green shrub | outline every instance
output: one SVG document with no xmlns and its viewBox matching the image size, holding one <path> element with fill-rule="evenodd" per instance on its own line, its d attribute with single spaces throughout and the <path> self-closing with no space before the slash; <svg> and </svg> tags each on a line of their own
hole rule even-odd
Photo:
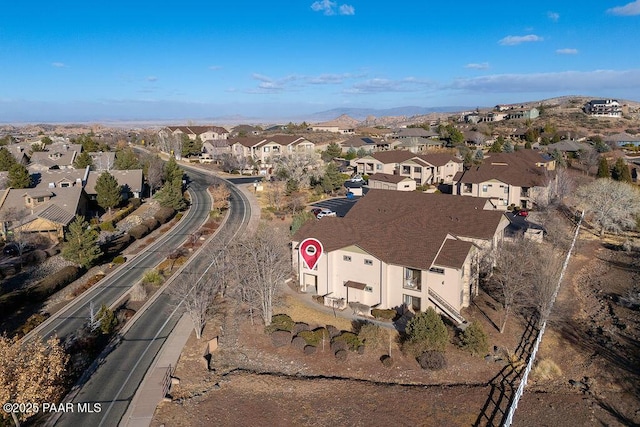
<svg viewBox="0 0 640 427">
<path fill-rule="evenodd" d="M 178 212 L 175 216 L 176 221 L 178 221 L 182 218 L 183 214 L 182 212 Z"/>
<path fill-rule="evenodd" d="M 118 324 L 118 321 L 115 313 L 104 304 L 103 304 L 97 314 L 97 318 L 100 319 L 100 330 L 103 334 L 108 335 L 114 332 Z"/>
<path fill-rule="evenodd" d="M 176 212 L 173 208 L 169 207 L 162 207 L 154 214 L 154 217 L 160 224 L 164 224 L 170 221 L 176 213 Z"/>
<path fill-rule="evenodd" d="M 149 231 L 148 227 L 144 224 L 139 224 L 129 229 L 128 234 L 132 236 L 134 239 L 139 240 L 145 236 L 149 233 Z"/>
<path fill-rule="evenodd" d="M 461 347 L 466 350 L 471 352 L 474 355 L 483 355 L 487 353 L 489 347 L 487 335 L 481 326 L 481 325 L 476 322 L 471 322 L 460 336 L 461 343 Z"/>
<path fill-rule="evenodd" d="M 133 208 L 134 210 L 140 207 L 142 203 L 140 199 L 141 198 L 131 198 L 133 199 L 129 199 L 129 206 Z"/>
<path fill-rule="evenodd" d="M 311 345 L 317 347 L 321 342 L 321 336 L 323 335 L 316 334 L 315 331 L 307 330 L 303 330 L 305 331 L 300 331 L 297 335 L 297 336 L 302 338 L 305 340 L 306 344 Z"/>
<path fill-rule="evenodd" d="M 47 298 L 51 295 L 77 279 L 81 275 L 84 270 L 82 268 L 75 266 L 66 266 L 58 271 L 46 277 L 40 281 L 34 286 L 26 291 L 30 300 L 36 301 L 40 301 Z"/>
<path fill-rule="evenodd" d="M 101 223 L 100 224 L 99 226 L 101 231 L 111 232 L 115 231 L 115 227 L 113 222 L 111 221 L 106 221 Z"/>
<path fill-rule="evenodd" d="M 126 260 L 126 258 L 124 256 L 120 255 L 114 258 L 112 262 L 115 264 L 123 264 Z"/>
<path fill-rule="evenodd" d="M 332 342 L 344 342 L 347 346 L 348 349 L 355 352 L 362 343 L 356 334 L 352 332 L 342 332 L 341 334 L 333 338 Z"/>
<path fill-rule="evenodd" d="M 429 307 L 425 312 L 418 313 L 408 321 L 405 330 L 408 339 L 407 349 L 414 355 L 420 354 L 424 351 L 433 350 L 444 351 L 445 347 L 449 340 L 448 331 L 442 319 L 433 307 Z"/>
<path fill-rule="evenodd" d="M 397 313 L 394 309 L 372 309 L 371 312 L 372 316 L 377 319 L 388 320 L 392 320 L 396 317 Z"/>
<path fill-rule="evenodd" d="M 141 223 L 148 227 L 149 232 L 150 231 L 152 231 L 159 227 L 159 225 L 160 225 L 158 220 L 152 217 L 147 219 L 146 219 Z"/>
<path fill-rule="evenodd" d="M 164 279 L 160 272 L 158 270 L 152 269 L 154 270 L 149 270 L 145 272 L 143 279 L 143 282 L 146 283 L 152 284 L 156 286 L 158 286 L 162 283 Z"/>
<path fill-rule="evenodd" d="M 271 324 L 267 327 L 268 331 L 266 332 L 269 333 L 278 330 L 290 331 L 294 328 L 295 323 L 288 314 L 274 314 L 272 318 Z"/>
<path fill-rule="evenodd" d="M 381 327 L 372 323 L 368 322 L 360 327 L 358 334 L 358 338 L 371 349 L 375 349 L 383 344 L 383 335 Z"/>
</svg>

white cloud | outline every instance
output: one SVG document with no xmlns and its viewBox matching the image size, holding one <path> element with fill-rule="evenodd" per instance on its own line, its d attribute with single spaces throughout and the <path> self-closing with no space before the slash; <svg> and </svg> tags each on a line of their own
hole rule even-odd
<svg viewBox="0 0 640 427">
<path fill-rule="evenodd" d="M 618 89 L 635 89 L 640 86 L 640 69 L 622 70 L 573 71 L 527 74 L 507 74 L 484 76 L 466 79 L 457 79 L 446 88 L 469 92 L 490 93 L 522 93 L 545 92 L 574 93 L 592 93 Z"/>
<path fill-rule="evenodd" d="M 425 80 L 418 79 L 414 77 L 407 77 L 402 79 L 396 80 L 380 78 L 375 78 L 367 80 L 363 82 L 354 84 L 351 88 L 346 89 L 342 92 L 350 94 L 369 94 L 395 92 L 413 92 L 428 89 L 435 86 L 432 82 Z"/>
<path fill-rule="evenodd" d="M 636 0 L 623 6 L 614 7 L 607 10 L 607 13 L 614 15 L 625 16 L 629 16 L 640 15 L 640 0 Z"/>
<path fill-rule="evenodd" d="M 57 68 L 66 68 L 66 64 L 65 64 L 61 62 L 55 62 L 51 63 L 51 66 Z"/>
<path fill-rule="evenodd" d="M 339 10 L 340 15 L 354 15 L 355 13 L 355 9 L 352 5 L 348 5 L 344 4 L 342 5 L 340 5 Z"/>
<path fill-rule="evenodd" d="M 499 44 L 511 46 L 520 44 L 524 42 L 537 42 L 545 40 L 538 35 L 532 34 L 528 35 L 520 36 L 512 36 L 510 35 L 505 37 L 499 41 Z"/>
<path fill-rule="evenodd" d="M 487 69 L 489 68 L 489 64 L 488 62 L 485 62 L 481 63 L 470 63 L 465 65 L 465 68 L 472 69 L 482 70 Z"/>
<path fill-rule="evenodd" d="M 352 5 L 344 4 L 339 5 L 335 2 L 330 0 L 318 0 L 311 4 L 311 9 L 316 12 L 323 12 L 323 14 L 329 16 L 336 15 L 337 12 L 341 15 L 355 15 L 355 9 Z M 336 13 L 336 8 L 338 5 L 337 11 Z"/>
<path fill-rule="evenodd" d="M 210 70 L 216 71 L 221 69 L 224 67 L 217 65 L 212 65 L 207 68 Z"/>
<path fill-rule="evenodd" d="M 145 79 L 150 82 L 154 82 L 158 80 L 158 77 L 154 76 L 149 76 Z"/>
<path fill-rule="evenodd" d="M 547 14 L 547 16 L 550 20 L 554 22 L 558 22 L 560 16 L 558 13 L 549 11 Z"/>
<path fill-rule="evenodd" d="M 574 48 L 563 48 L 561 49 L 557 49 L 556 52 L 557 54 L 568 55 L 573 55 L 578 54 L 578 50 Z"/>
</svg>

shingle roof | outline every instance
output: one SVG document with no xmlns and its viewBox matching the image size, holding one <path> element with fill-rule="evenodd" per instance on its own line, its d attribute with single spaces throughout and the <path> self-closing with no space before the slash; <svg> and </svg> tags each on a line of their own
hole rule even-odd
<svg viewBox="0 0 640 427">
<path fill-rule="evenodd" d="M 445 267 L 460 268 L 466 259 L 473 244 L 470 242 L 462 240 L 447 239 L 434 262 L 434 264 Z"/>
<path fill-rule="evenodd" d="M 108 172 L 117 180 L 119 185 L 128 187 L 131 192 L 141 192 L 143 183 L 143 171 L 140 169 L 135 169 L 133 170 L 112 170 Z M 103 172 L 91 171 L 87 179 L 85 190 L 87 194 L 96 194 L 95 188 L 98 178 Z"/>
<path fill-rule="evenodd" d="M 433 263 L 439 250 L 447 236 L 457 236 L 469 238 L 490 239 L 495 235 L 503 217 L 503 212 L 483 210 L 487 199 L 459 197 L 448 195 L 371 189 L 363 198 L 359 200 L 344 218 L 325 217 L 320 221 L 308 221 L 294 236 L 295 242 L 310 237 L 318 238 L 328 252 L 356 244 L 375 257 L 391 264 L 407 266 L 427 270 Z M 446 261 L 452 263 L 460 258 L 456 255 L 463 248 L 462 245 L 453 244 L 443 255 Z"/>
<path fill-rule="evenodd" d="M 241 137 L 229 139 L 229 145 L 234 145 L 232 144 L 238 143 L 248 148 L 250 148 L 259 144 L 265 141 L 266 141 L 266 139 L 261 137 L 256 137 L 248 136 L 246 137 Z"/>
<path fill-rule="evenodd" d="M 381 173 L 377 173 L 369 176 L 369 181 L 377 181 L 397 184 L 405 180 L 410 180 L 412 179 L 405 176 L 388 174 Z"/>
<path fill-rule="evenodd" d="M 539 167 L 535 165 L 533 156 L 529 154 L 524 155 L 515 153 L 498 153 L 485 158 L 482 164 L 470 168 L 461 174 L 457 174 L 453 181 L 464 183 L 482 183 L 491 180 L 496 180 L 511 185 L 523 187 L 544 186 L 548 178 L 548 171 L 543 167 Z M 538 162 L 546 162 L 539 153 L 534 153 Z"/>
</svg>

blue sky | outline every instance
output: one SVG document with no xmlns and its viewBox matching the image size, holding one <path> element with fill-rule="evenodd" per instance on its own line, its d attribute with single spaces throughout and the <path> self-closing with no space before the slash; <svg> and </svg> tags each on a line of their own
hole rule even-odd
<svg viewBox="0 0 640 427">
<path fill-rule="evenodd" d="M 337 107 L 388 108 L 403 106 L 488 106 L 570 95 L 619 98 L 640 101 L 640 0 L 537 1 L 521 3 L 466 1 L 453 2 L 350 0 L 293 0 L 208 2 L 185 0 L 180 2 L 112 1 L 98 2 L 48 2 L 28 1 L 3 4 L 3 18 L 0 22 L 0 122 L 104 121 L 109 120 L 195 120 L 239 115 L 257 120 L 292 119 Z"/>
</svg>

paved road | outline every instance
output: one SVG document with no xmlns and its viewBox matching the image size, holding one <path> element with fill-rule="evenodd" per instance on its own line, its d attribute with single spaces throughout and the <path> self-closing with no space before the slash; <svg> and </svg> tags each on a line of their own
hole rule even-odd
<svg viewBox="0 0 640 427">
<path fill-rule="evenodd" d="M 97 369 L 84 384 L 79 385 L 79 390 L 72 403 L 76 409 L 78 403 L 99 403 L 101 408 L 100 413 L 64 413 L 54 425 L 61 426 L 117 426 L 125 413 L 130 402 L 156 355 L 179 319 L 181 311 L 175 308 L 177 304 L 166 291 L 151 305 L 125 334 L 115 349 L 104 358 Z M 250 215 L 250 207 L 246 198 L 235 186 L 230 186 L 231 194 L 229 217 L 224 227 L 214 238 L 211 244 L 229 241 L 246 229 Z M 195 272 L 203 271 L 207 266 L 206 255 L 195 259 L 177 280 L 194 280 Z M 189 174 L 195 185 L 205 186 L 216 181 L 216 178 L 190 168 Z"/>
<path fill-rule="evenodd" d="M 191 196 L 192 205 L 181 222 L 174 227 L 170 232 L 163 235 L 146 250 L 128 260 L 121 268 L 101 281 L 84 294 L 76 299 L 68 306 L 56 314 L 26 338 L 29 339 L 36 334 L 47 338 L 55 334 L 62 339 L 79 330 L 88 321 L 91 301 L 97 311 L 103 303 L 110 307 L 143 276 L 145 271 L 154 267 L 165 258 L 172 250 L 176 248 L 207 219 L 210 209 L 210 198 L 206 190 L 206 181 L 195 181 L 190 185 L 189 192 Z"/>
</svg>

